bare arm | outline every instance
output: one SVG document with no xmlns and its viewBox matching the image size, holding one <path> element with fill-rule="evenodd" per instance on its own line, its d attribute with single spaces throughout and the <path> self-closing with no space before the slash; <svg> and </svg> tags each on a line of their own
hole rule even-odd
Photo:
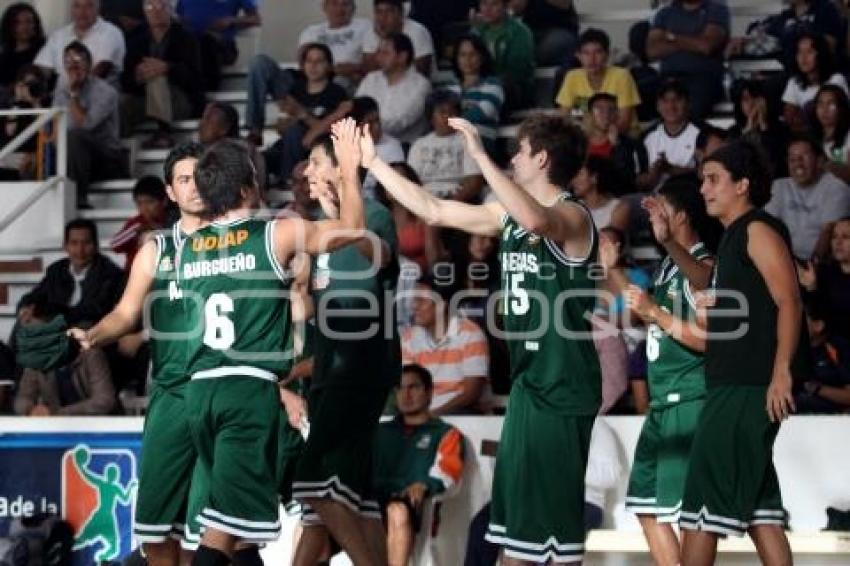
<svg viewBox="0 0 850 566">
<path fill-rule="evenodd" d="M 686 278 L 696 290 L 704 290 L 709 286 L 713 261 L 708 259 L 699 260 L 692 256 L 690 252 L 673 239 L 669 216 L 657 197 L 650 196 L 642 199 L 641 205 L 648 212 L 655 238 L 665 249 L 667 253 L 683 273 Z"/>
<path fill-rule="evenodd" d="M 149 240 L 139 251 L 134 260 L 126 287 L 118 303 L 113 310 L 88 331 L 76 328 L 69 329 L 68 333 L 79 342 L 83 349 L 108 345 L 134 330 L 144 307 L 145 299 L 154 282 L 157 257 L 157 243 L 153 240 Z"/>
<path fill-rule="evenodd" d="M 632 312 L 648 323 L 653 323 L 676 341 L 693 350 L 704 352 L 706 343 L 704 329 L 700 321 L 690 321 L 684 320 L 666 311 L 657 305 L 653 299 L 642 289 L 634 285 L 630 285 L 625 293 L 626 302 Z"/>
<path fill-rule="evenodd" d="M 707 56 L 710 56 L 721 51 L 726 43 L 728 33 L 721 26 L 714 24 L 708 24 L 701 35 L 695 36 L 688 36 L 676 35 L 675 40 L 671 42 L 679 51 L 684 50 Z"/>
<path fill-rule="evenodd" d="M 845 407 L 850 407 L 850 386 L 840 387 L 826 385 L 822 385 L 818 390 L 816 394 L 819 397 L 841 405 Z"/>
<path fill-rule="evenodd" d="M 790 252 L 779 234 L 762 222 L 752 222 L 748 228 L 748 254 L 766 283 L 769 292 L 778 309 L 776 333 L 777 345 L 772 377 L 767 396 L 767 411 L 772 421 L 777 422 L 787 417 L 790 410 L 795 409 L 791 393 L 792 379 L 790 368 L 798 344 L 802 314 L 802 309 L 795 267 Z"/>
<path fill-rule="evenodd" d="M 470 409 L 475 409 L 478 401 L 486 384 L 487 378 L 483 376 L 473 376 L 464 378 L 461 393 L 453 398 L 445 404 L 431 411 L 434 415 L 447 415 L 460 412 L 465 412 Z"/>
<path fill-rule="evenodd" d="M 624 107 L 618 109 L 617 126 L 617 130 L 622 134 L 627 134 L 630 132 L 634 119 L 635 111 L 635 107 Z"/>
<path fill-rule="evenodd" d="M 646 44 L 646 53 L 649 60 L 654 61 L 665 58 L 679 50 L 673 43 L 667 40 L 666 31 L 660 28 L 652 28 L 648 34 Z"/>
</svg>

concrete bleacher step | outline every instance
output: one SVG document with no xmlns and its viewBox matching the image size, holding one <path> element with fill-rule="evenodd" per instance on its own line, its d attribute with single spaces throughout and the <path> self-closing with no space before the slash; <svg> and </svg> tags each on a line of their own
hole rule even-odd
<svg viewBox="0 0 850 566">
<path fill-rule="evenodd" d="M 97 226 L 99 235 L 101 239 L 108 239 L 115 235 L 121 228 L 128 219 L 136 215 L 137 213 L 135 208 L 124 207 L 124 208 L 81 210 L 78 212 L 80 217 L 94 221 Z"/>
</svg>

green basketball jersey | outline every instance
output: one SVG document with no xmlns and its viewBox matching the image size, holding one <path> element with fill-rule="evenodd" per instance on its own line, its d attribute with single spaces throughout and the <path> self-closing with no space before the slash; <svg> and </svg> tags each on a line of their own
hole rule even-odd
<svg viewBox="0 0 850 566">
<path fill-rule="evenodd" d="M 521 386 L 529 392 L 538 406 L 546 410 L 566 415 L 595 415 L 601 402 L 600 370 L 598 357 L 592 338 L 592 329 L 588 317 L 594 307 L 596 286 L 591 273 L 597 254 L 597 233 L 591 222 L 591 250 L 586 258 L 567 257 L 560 244 L 528 232 L 512 218 L 505 214 L 500 242 L 500 259 L 502 274 L 502 309 L 511 367 L 511 376 L 514 386 Z M 565 192 L 561 199 L 584 207 Z"/>
<path fill-rule="evenodd" d="M 286 350 L 290 330 L 290 294 L 291 276 L 275 258 L 273 250 L 274 223 L 256 219 L 243 218 L 226 222 L 215 222 L 189 236 L 182 247 L 178 264 L 178 275 L 189 327 L 186 373 L 193 379 L 217 377 L 229 375 L 247 375 L 275 381 L 291 364 L 292 352 Z"/>
<path fill-rule="evenodd" d="M 389 209 L 371 199 L 365 199 L 364 206 L 366 228 L 390 248 L 391 258 L 387 265 L 378 269 L 352 244 L 330 253 L 320 254 L 312 261 L 311 289 L 315 306 L 317 325 L 314 342 L 314 370 L 311 387 L 327 386 L 382 389 L 395 385 L 400 375 L 401 359 L 395 312 L 394 294 L 399 274 L 397 231 Z"/>
<path fill-rule="evenodd" d="M 150 336 L 150 344 L 153 381 L 155 385 L 170 388 L 185 384 L 189 377 L 185 372 L 185 354 L 186 350 L 185 333 L 186 327 L 182 299 L 178 290 L 176 266 L 178 251 L 185 238 L 177 222 L 168 230 L 156 234 L 155 239 L 157 250 L 155 274 L 152 287 L 146 299 L 146 323 Z"/>
<path fill-rule="evenodd" d="M 658 407 L 703 397 L 705 392 L 704 357 L 702 353 L 690 349 L 667 334 L 655 323 L 648 325 L 647 333 L 646 352 L 648 363 L 648 381 L 652 407 Z M 654 299 L 661 309 L 685 321 L 695 321 L 695 304 L 690 284 L 674 261 L 668 256 L 663 261 L 657 272 L 654 284 Z M 702 243 L 697 243 L 689 251 L 694 258 L 702 261 L 710 255 Z"/>
</svg>

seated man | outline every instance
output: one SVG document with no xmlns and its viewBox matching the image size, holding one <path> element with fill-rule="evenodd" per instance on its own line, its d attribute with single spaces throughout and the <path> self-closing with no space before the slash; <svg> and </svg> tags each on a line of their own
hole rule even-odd
<svg viewBox="0 0 850 566">
<path fill-rule="evenodd" d="M 414 52 L 412 42 L 405 34 L 394 33 L 381 40 L 378 55 L 381 68 L 368 74 L 361 83 L 356 92 L 356 96 L 370 96 L 378 103 L 383 130 L 404 143 L 411 143 L 424 133 L 427 128 L 424 111 L 426 102 L 431 90 L 431 83 L 413 68 Z"/>
<path fill-rule="evenodd" d="M 496 73 L 502 79 L 506 97 L 505 108 L 509 111 L 530 107 L 534 102 L 535 94 L 535 77 L 534 41 L 532 32 L 522 21 L 508 13 L 508 0 L 480 0 L 479 9 L 473 29 L 485 42 L 492 55 Z"/>
<path fill-rule="evenodd" d="M 350 115 L 359 125 L 367 125 L 375 143 L 377 155 L 387 163 L 397 163 L 405 161 L 405 154 L 400 142 L 395 138 L 384 132 L 381 125 L 379 108 L 377 102 L 371 97 L 365 96 L 352 99 L 352 109 Z M 370 198 L 375 198 L 375 190 L 377 182 L 373 175 L 369 171 L 362 183 L 363 196 Z"/>
<path fill-rule="evenodd" d="M 481 398 L 488 381 L 489 353 L 487 339 L 479 326 L 470 320 L 450 311 L 450 301 L 457 287 L 447 282 L 450 277 L 438 277 L 429 274 L 422 277 L 416 285 L 413 306 L 414 325 L 404 330 L 401 337 L 403 363 L 418 364 L 428 369 L 434 380 L 434 394 L 431 400 L 431 412 L 436 415 L 472 413 L 478 412 Z"/>
<path fill-rule="evenodd" d="M 88 189 L 93 181 L 120 178 L 128 174 L 127 162 L 119 137 L 118 93 L 111 86 L 92 73 L 92 55 L 83 43 L 74 41 L 64 49 L 64 67 L 66 76 L 60 78 L 54 93 L 54 106 L 66 108 L 68 112 L 68 177 L 76 183 L 78 208 L 91 208 L 88 202 Z"/>
<path fill-rule="evenodd" d="M 239 140 L 240 133 L 239 128 L 239 114 L 235 107 L 228 103 L 213 101 L 207 104 L 201 116 L 198 127 L 198 142 L 205 146 L 209 146 L 223 139 L 227 138 Z M 265 158 L 258 148 L 247 142 L 242 141 L 247 147 L 256 171 L 261 196 L 265 197 L 265 192 L 267 184 Z"/>
<path fill-rule="evenodd" d="M 135 126 L 145 118 L 156 120 L 158 130 L 144 146 L 151 148 L 167 148 L 174 144 L 170 134 L 171 123 L 176 120 L 185 120 L 199 116 L 204 104 L 204 95 L 202 84 L 200 49 L 196 38 L 174 19 L 170 0 L 144 0 L 146 23 L 134 31 L 128 38 L 127 51 L 121 81 L 123 91 L 126 95 L 122 103 L 124 129 L 129 135 Z"/>
<path fill-rule="evenodd" d="M 764 206 L 764 210 L 783 221 L 789 229 L 793 253 L 799 259 L 808 260 L 825 254 L 828 244 L 829 231 L 823 227 L 850 214 L 850 189 L 846 184 L 824 168 L 824 158 L 822 146 L 807 135 L 793 135 L 789 141 L 788 158 L 790 177 L 773 181 L 770 201 Z"/>
<path fill-rule="evenodd" d="M 298 40 L 299 50 L 309 43 L 323 43 L 332 50 L 336 80 L 351 92 L 364 75 L 362 64 L 364 39 L 372 24 L 366 18 L 354 18 L 355 6 L 354 0 L 323 0 L 322 7 L 326 17 L 326 21 L 310 25 L 301 32 Z"/>
<path fill-rule="evenodd" d="M 31 315 L 26 322 L 17 327 L 15 338 L 17 361 L 23 370 L 14 402 L 15 413 L 19 415 L 39 416 L 60 415 L 105 415 L 110 413 L 116 405 L 116 396 L 107 359 L 99 348 L 82 351 L 66 336 L 67 326 L 65 319 L 60 313 L 61 308 L 41 299 L 31 305 Z"/>
<path fill-rule="evenodd" d="M 126 49 L 124 37 L 119 29 L 99 16 L 97 0 L 72 0 L 70 9 L 72 23 L 53 32 L 49 37 L 47 42 L 36 57 L 34 64 L 62 77 L 66 77 L 66 70 L 63 64 L 66 46 L 74 42 L 79 42 L 89 50 L 91 62 L 91 71 L 94 76 L 105 80 L 114 87 L 118 87 Z"/>
<path fill-rule="evenodd" d="M 646 53 L 651 61 L 661 61 L 661 73 L 663 77 L 675 76 L 685 82 L 691 95 L 692 113 L 695 120 L 703 120 L 711 111 L 714 104 L 723 98 L 723 54 L 730 30 L 730 12 L 725 3 L 714 0 L 676 0 L 657 12 L 652 22 L 646 45 Z"/>
<path fill-rule="evenodd" d="M 620 188 L 619 194 L 630 192 L 634 186 L 634 180 L 637 175 L 646 171 L 648 167 L 646 150 L 642 143 L 620 132 L 617 126 L 618 121 L 617 97 L 606 92 L 599 92 L 590 97 L 587 103 L 587 113 L 583 122 L 583 129 L 587 137 L 588 147 L 588 156 L 594 156 L 610 159 L 614 162 L 626 185 Z"/>
<path fill-rule="evenodd" d="M 415 364 L 403 366 L 400 384 L 396 391 L 396 401 L 399 415 L 391 421 L 380 424 L 375 439 L 374 462 L 374 479 L 376 495 L 386 518 L 388 561 L 389 566 L 406 566 L 410 561 L 414 545 L 414 539 L 421 526 L 423 505 L 428 497 L 443 496 L 458 485 L 463 472 L 464 443 L 462 434 L 455 428 L 428 412 L 433 390 L 432 375 L 424 368 Z M 431 528 L 426 526 L 425 537 Z"/>
<path fill-rule="evenodd" d="M 125 271 L 129 274 L 136 254 L 148 235 L 152 232 L 164 228 L 166 224 L 166 215 L 169 203 L 164 182 L 158 177 L 149 175 L 139 178 L 133 189 L 132 194 L 138 214 L 127 221 L 119 232 L 113 236 L 110 245 L 114 252 L 126 255 Z"/>
<path fill-rule="evenodd" d="M 410 148 L 408 163 L 416 172 L 426 189 L 439 198 L 450 198 L 465 202 L 479 202 L 484 179 L 478 166 L 465 149 L 462 135 L 451 127 L 448 122 L 449 118 L 460 116 L 461 110 L 461 99 L 453 93 L 446 91 L 435 91 L 429 99 L 428 111 L 433 131 L 415 141 Z"/>
<path fill-rule="evenodd" d="M 176 12 L 182 22 L 199 40 L 205 90 L 216 90 L 220 81 L 222 67 L 233 64 L 239 56 L 234 38 L 238 30 L 262 25 L 257 0 L 227 0 L 211 2 L 207 0 L 179 0 L 176 5 Z"/>
<path fill-rule="evenodd" d="M 98 252 L 97 226 L 89 219 L 76 219 L 65 225 L 64 248 L 69 257 L 54 262 L 48 267 L 45 275 L 35 288 L 21 299 L 18 306 L 18 324 L 26 323 L 33 315 L 35 303 L 45 303 L 59 305 L 68 325 L 88 327 L 96 323 L 114 307 L 123 291 L 125 280 L 124 272 L 110 260 Z"/>
<path fill-rule="evenodd" d="M 403 33 L 410 38 L 414 48 L 414 63 L 416 70 L 428 78 L 432 75 L 434 47 L 430 33 L 426 27 L 412 19 L 404 17 L 404 8 L 402 0 L 374 0 L 374 27 L 367 32 L 363 42 L 364 70 L 370 72 L 380 67 L 377 57 L 377 52 L 380 40 L 392 33 Z"/>
</svg>

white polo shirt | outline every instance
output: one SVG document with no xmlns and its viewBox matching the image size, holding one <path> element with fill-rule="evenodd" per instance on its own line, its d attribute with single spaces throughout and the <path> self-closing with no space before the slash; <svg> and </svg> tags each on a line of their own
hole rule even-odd
<svg viewBox="0 0 850 566">
<path fill-rule="evenodd" d="M 92 67 L 103 61 L 111 62 L 114 66 L 112 74 L 106 80 L 114 86 L 118 86 L 118 78 L 122 70 L 126 49 L 124 37 L 120 30 L 114 25 L 98 17 L 94 25 L 86 31 L 82 37 L 77 36 L 73 23 L 56 30 L 49 36 L 46 44 L 39 52 L 34 61 L 36 65 L 54 70 L 61 76 L 65 77 L 63 61 L 63 53 L 66 46 L 74 41 L 79 41 L 87 47 L 92 54 Z"/>
<path fill-rule="evenodd" d="M 664 153 L 668 162 L 672 165 L 685 168 L 696 166 L 695 158 L 696 140 L 700 131 L 694 124 L 690 123 L 675 136 L 668 133 L 663 123 L 660 123 L 645 136 L 644 143 L 648 156 L 648 163 L 652 164 Z"/>
</svg>

